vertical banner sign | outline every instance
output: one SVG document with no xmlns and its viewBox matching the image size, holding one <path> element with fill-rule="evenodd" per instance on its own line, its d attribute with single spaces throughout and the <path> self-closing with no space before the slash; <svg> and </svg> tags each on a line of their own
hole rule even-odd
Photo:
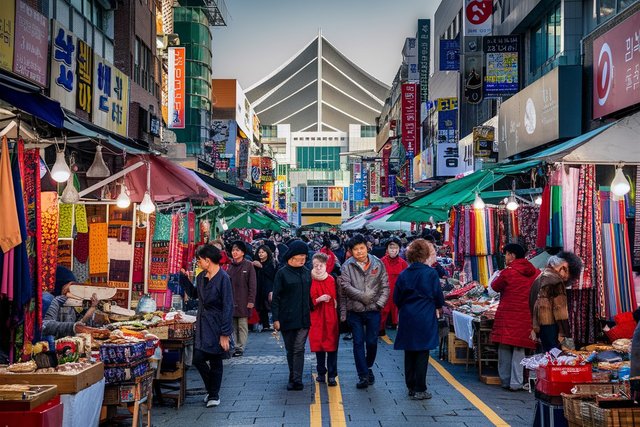
<svg viewBox="0 0 640 427">
<path fill-rule="evenodd" d="M 510 36 L 499 36 L 483 37 L 485 58 L 484 97 L 509 97 L 519 92 L 519 53 L 520 39 L 517 35 Z"/>
<path fill-rule="evenodd" d="M 467 103 L 472 104 L 477 104 L 481 102 L 483 98 L 483 79 L 482 75 L 483 71 L 483 57 L 482 53 L 466 53 L 464 56 L 464 69 L 463 73 L 464 93 Z"/>
<path fill-rule="evenodd" d="M 342 220 L 344 220 L 350 217 L 349 187 L 344 187 L 343 195 L 343 199 L 341 205 L 341 216 Z"/>
<path fill-rule="evenodd" d="M 168 117 L 169 121 L 168 128 L 173 129 L 185 129 L 185 104 L 186 100 L 185 89 L 185 64 L 186 60 L 185 51 L 185 47 L 170 47 L 168 51 Z"/>
<path fill-rule="evenodd" d="M 640 12 L 637 12 L 593 41 L 593 118 L 597 119 L 638 103 L 640 99 Z"/>
<path fill-rule="evenodd" d="M 460 43 L 459 39 L 449 40 L 444 40 L 440 40 L 440 42 L 439 71 L 458 71 L 460 68 Z"/>
<path fill-rule="evenodd" d="M 262 178 L 261 174 L 260 165 L 260 157 L 252 157 L 250 158 L 251 168 L 251 180 L 253 184 L 257 184 L 261 183 L 261 178 Z"/>
<path fill-rule="evenodd" d="M 87 113 L 91 118 L 93 100 L 92 102 L 93 88 L 93 60 L 94 58 L 92 48 L 82 40 L 78 39 L 77 50 L 77 64 L 76 68 L 77 84 L 76 98 L 77 102 L 77 108 Z"/>
<path fill-rule="evenodd" d="M 9 0 L 7 1 L 3 1 L 3 5 L 0 8 L 0 67 L 9 71 L 13 69 L 15 30 L 15 0 Z"/>
<path fill-rule="evenodd" d="M 362 179 L 361 177 L 362 182 L 363 192 L 363 198 L 365 202 L 365 206 L 368 205 L 369 201 L 369 167 L 370 165 L 366 163 L 363 163 L 362 174 Z"/>
<path fill-rule="evenodd" d="M 370 175 L 369 192 L 370 196 L 369 197 L 371 203 L 377 203 L 381 202 L 380 191 L 380 167 L 381 167 L 379 162 L 371 163 Z"/>
<path fill-rule="evenodd" d="M 409 157 L 413 157 L 414 154 L 418 152 L 419 130 L 419 113 L 418 90 L 416 83 L 404 83 L 401 88 L 402 104 L 401 103 L 402 111 L 402 143 Z"/>
<path fill-rule="evenodd" d="M 382 197 L 389 197 L 388 182 L 386 179 L 389 175 L 390 159 L 392 148 L 392 144 L 388 141 L 384 146 L 382 150 L 382 156 L 381 179 L 380 181 L 381 185 L 381 189 L 380 189 Z"/>
<path fill-rule="evenodd" d="M 94 53 L 94 86 L 92 113 L 92 122 L 97 125 L 103 128 L 126 137 L 128 133 L 129 95 L 129 81 L 128 77 L 109 62 Z"/>
<path fill-rule="evenodd" d="M 492 21 L 491 17 L 493 12 L 493 0 L 464 0 L 464 36 L 483 36 L 490 35 L 492 30 Z"/>
<path fill-rule="evenodd" d="M 15 47 L 13 71 L 17 74 L 28 79 L 33 82 L 42 87 L 47 87 L 49 23 L 49 19 L 26 4 L 25 0 L 18 0 L 16 4 L 15 33 Z"/>
<path fill-rule="evenodd" d="M 430 19 L 418 19 L 418 31 L 417 35 L 418 43 L 418 65 L 420 77 L 420 103 L 428 102 L 429 86 L 428 88 L 430 68 Z"/>
<path fill-rule="evenodd" d="M 267 182 L 273 182 L 273 174 L 272 159 L 268 157 L 261 157 L 260 159 L 261 181 L 266 183 Z"/>
<path fill-rule="evenodd" d="M 72 112 L 75 112 L 76 104 L 76 92 L 77 82 L 75 77 L 76 59 L 76 36 L 65 28 L 58 21 L 53 21 L 52 45 L 51 50 L 51 68 L 50 91 L 50 97 L 61 103 L 61 106 Z"/>
</svg>

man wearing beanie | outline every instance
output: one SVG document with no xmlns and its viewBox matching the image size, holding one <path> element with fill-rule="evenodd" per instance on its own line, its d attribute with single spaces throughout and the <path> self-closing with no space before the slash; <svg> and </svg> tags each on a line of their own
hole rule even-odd
<svg viewBox="0 0 640 427">
<path fill-rule="evenodd" d="M 233 315 L 234 323 L 234 340 L 236 345 L 236 349 L 232 356 L 239 357 L 243 355 L 248 337 L 248 319 L 254 306 L 256 297 L 257 281 L 255 269 L 251 261 L 244 258 L 247 252 L 247 247 L 245 243 L 241 241 L 233 241 L 231 251 L 232 261 L 229 265 L 227 271 L 232 283 L 234 303 L 234 311 Z"/>
<path fill-rule="evenodd" d="M 308 336 L 310 325 L 311 297 L 310 298 L 311 278 L 310 270 L 304 267 L 309 248 L 302 240 L 292 240 L 288 245 L 288 250 L 283 258 L 286 264 L 275 275 L 272 299 L 272 313 L 274 329 L 281 332 L 285 346 L 289 371 L 289 378 L 287 390 L 303 391 L 302 377 L 304 366 L 305 344 Z"/>
</svg>

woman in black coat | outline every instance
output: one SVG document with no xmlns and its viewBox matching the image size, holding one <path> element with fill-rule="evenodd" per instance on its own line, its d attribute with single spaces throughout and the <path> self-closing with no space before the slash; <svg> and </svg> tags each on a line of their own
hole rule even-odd
<svg viewBox="0 0 640 427">
<path fill-rule="evenodd" d="M 269 316 L 269 312 L 271 308 L 271 297 L 273 290 L 273 283 L 277 269 L 271 249 L 266 245 L 261 245 L 256 252 L 253 263 L 255 268 L 257 281 L 256 309 L 259 315 L 262 331 L 271 331 Z"/>
<path fill-rule="evenodd" d="M 197 313 L 193 364 L 198 370 L 204 382 L 207 393 L 204 400 L 208 408 L 220 405 L 219 393 L 223 374 L 223 359 L 228 358 L 233 330 L 233 313 L 234 305 L 231 282 L 226 272 L 222 270 L 219 263 L 222 257 L 220 250 L 211 245 L 207 244 L 198 249 L 197 256 L 199 267 L 203 270 L 196 278 L 195 286 L 188 278 L 185 269 L 181 270 L 180 283 L 189 297 L 198 299 L 198 313 Z"/>
</svg>

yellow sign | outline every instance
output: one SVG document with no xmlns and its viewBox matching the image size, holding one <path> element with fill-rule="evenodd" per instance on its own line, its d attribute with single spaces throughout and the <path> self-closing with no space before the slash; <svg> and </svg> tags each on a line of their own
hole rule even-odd
<svg viewBox="0 0 640 427">
<path fill-rule="evenodd" d="M 458 108 L 458 99 L 454 97 L 450 98 L 439 98 L 436 100 L 437 104 L 437 111 L 445 111 L 454 110 Z"/>
<path fill-rule="evenodd" d="M 11 71 L 13 70 L 14 46 L 15 34 L 15 0 L 9 0 L 7 1 L 3 1 L 3 5 L 0 9 L 0 68 L 1 68 Z"/>
</svg>

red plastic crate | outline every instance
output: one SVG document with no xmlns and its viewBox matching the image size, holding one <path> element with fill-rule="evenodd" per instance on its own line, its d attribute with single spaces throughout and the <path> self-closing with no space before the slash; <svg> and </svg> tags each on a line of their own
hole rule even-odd
<svg viewBox="0 0 640 427">
<path fill-rule="evenodd" d="M 552 365 L 546 365 L 548 366 L 538 368 L 537 375 L 538 380 L 545 380 L 549 382 L 556 382 L 573 384 L 578 383 L 592 382 L 592 368 L 591 364 L 587 364 L 583 365 L 574 366 Z"/>
<path fill-rule="evenodd" d="M 545 379 L 539 379 L 538 377 L 536 385 L 536 390 L 548 396 L 561 396 L 562 393 L 570 394 L 573 387 L 575 383 L 569 382 L 552 382 Z"/>
<path fill-rule="evenodd" d="M 56 396 L 55 398 L 30 411 L 4 411 L 0 412 L 1 423 L 3 427 L 22 427 L 26 426 L 33 427 L 61 427 L 63 418 L 63 406 L 60 402 L 60 397 Z"/>
</svg>

